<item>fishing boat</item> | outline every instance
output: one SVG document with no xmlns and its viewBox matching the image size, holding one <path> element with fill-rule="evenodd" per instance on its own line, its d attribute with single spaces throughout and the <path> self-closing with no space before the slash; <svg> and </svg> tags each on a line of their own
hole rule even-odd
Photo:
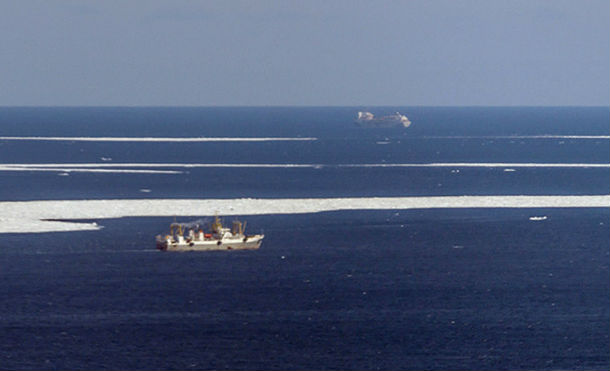
<svg viewBox="0 0 610 371">
<path fill-rule="evenodd" d="M 355 122 L 358 126 L 366 128 L 379 128 L 398 127 L 402 127 L 406 128 L 410 126 L 411 122 L 406 116 L 401 114 L 397 112 L 393 115 L 379 117 L 375 117 L 372 113 L 368 112 L 358 112 L 358 116 Z"/>
<path fill-rule="evenodd" d="M 201 251 L 224 250 L 245 250 L 258 249 L 262 242 L 264 234 L 246 235 L 245 232 L 246 223 L 242 223 L 238 220 L 234 220 L 231 228 L 224 228 L 219 217 L 215 216 L 214 222 L 212 223 L 210 233 L 207 233 L 198 226 L 188 228 L 185 224 L 177 223 L 171 223 L 169 234 L 164 236 L 160 235 L 156 236 L 157 249 L 164 251 Z"/>
</svg>

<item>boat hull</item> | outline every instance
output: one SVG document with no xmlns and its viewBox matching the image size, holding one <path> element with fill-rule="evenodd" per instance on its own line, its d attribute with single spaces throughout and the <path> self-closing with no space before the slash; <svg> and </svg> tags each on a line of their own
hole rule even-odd
<svg viewBox="0 0 610 371">
<path fill-rule="evenodd" d="M 259 249 L 264 236 L 260 235 L 249 237 L 245 241 L 242 239 L 232 239 L 214 240 L 182 242 L 173 242 L 169 243 L 165 241 L 157 243 L 157 248 L 162 251 L 203 251 L 236 250 L 252 250 Z"/>
<path fill-rule="evenodd" d="M 381 119 L 357 120 L 355 122 L 357 126 L 364 128 L 383 128 L 402 127 L 406 128 L 410 126 L 411 122 L 407 120 L 393 119 L 385 119 L 379 118 Z"/>
</svg>

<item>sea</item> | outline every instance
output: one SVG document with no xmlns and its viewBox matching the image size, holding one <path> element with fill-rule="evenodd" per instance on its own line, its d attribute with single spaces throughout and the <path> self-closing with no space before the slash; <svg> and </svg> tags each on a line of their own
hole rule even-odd
<svg viewBox="0 0 610 371">
<path fill-rule="evenodd" d="M 464 196 L 593 196 L 610 194 L 610 109 L 606 107 L 3 107 L 0 111 L 0 369 L 52 369 L 383 370 L 607 370 L 610 366 L 610 207 L 511 207 L 510 197 L 504 207 L 460 207 L 374 208 L 377 198 Z M 170 253 L 155 250 L 155 235 L 167 233 L 170 222 L 210 221 L 217 209 L 194 210 L 189 216 L 174 213 L 171 206 L 176 200 L 292 200 L 296 203 L 358 197 L 373 205 L 364 210 L 332 209 L 303 213 L 237 209 L 234 216 L 220 215 L 228 224 L 235 216 L 247 221 L 248 233 L 265 233 L 259 250 Z M 97 208 L 95 216 L 73 219 L 79 210 L 66 208 L 64 215 L 50 217 L 43 201 L 144 200 L 164 200 L 169 206 L 147 217 L 117 213 L 111 206 Z M 399 111 L 414 123 L 408 128 L 360 128 L 353 123 L 360 109 L 382 116 Z M 88 230 L 44 230 L 44 219 L 94 226 Z M 22 205 L 28 214 L 12 212 L 14 203 Z"/>
</svg>

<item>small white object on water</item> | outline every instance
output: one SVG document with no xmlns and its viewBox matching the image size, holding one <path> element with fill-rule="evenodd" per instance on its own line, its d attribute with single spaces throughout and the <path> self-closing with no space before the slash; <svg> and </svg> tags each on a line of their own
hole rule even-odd
<svg viewBox="0 0 610 371">
<path fill-rule="evenodd" d="M 140 192 L 146 193 L 150 193 L 152 191 L 149 189 L 139 189 Z"/>
<path fill-rule="evenodd" d="M 516 170 L 511 168 L 510 168 L 506 168 L 502 171 L 507 172 L 513 172 Z"/>
<path fill-rule="evenodd" d="M 528 220 L 537 221 L 546 220 L 547 218 L 547 216 L 532 216 L 528 218 L 530 219 Z"/>
</svg>

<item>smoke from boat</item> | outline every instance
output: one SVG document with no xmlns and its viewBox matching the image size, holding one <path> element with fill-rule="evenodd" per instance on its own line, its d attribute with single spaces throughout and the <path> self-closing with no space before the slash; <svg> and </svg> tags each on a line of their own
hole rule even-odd
<svg viewBox="0 0 610 371">
<path fill-rule="evenodd" d="M 183 228 L 197 228 L 211 223 L 211 218 L 207 217 L 205 218 L 201 218 L 196 220 L 185 222 L 181 222 L 173 223 L 173 225 L 178 225 L 182 227 Z"/>
</svg>

